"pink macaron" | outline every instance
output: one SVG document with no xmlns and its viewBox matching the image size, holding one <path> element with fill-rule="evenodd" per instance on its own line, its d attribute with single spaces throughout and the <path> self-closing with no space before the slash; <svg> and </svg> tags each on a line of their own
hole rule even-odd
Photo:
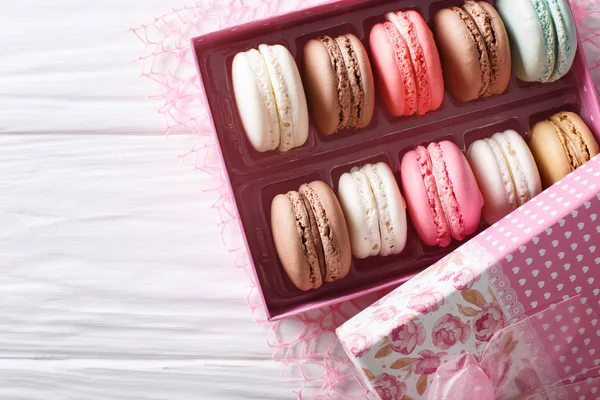
<svg viewBox="0 0 600 400">
<path fill-rule="evenodd" d="M 422 115 L 429 111 L 439 108 L 443 100 L 444 94 L 444 85 L 440 59 L 433 35 L 422 16 L 418 12 L 410 10 L 385 14 L 386 21 L 375 25 L 370 34 L 370 43 L 373 63 L 376 73 L 379 91 L 390 113 L 396 116 L 410 115 L 415 114 Z"/>
<path fill-rule="evenodd" d="M 421 238 L 427 245 L 445 247 L 449 245 L 452 239 L 461 240 L 476 231 L 480 222 L 483 198 L 472 171 L 464 155 L 454 143 L 447 141 L 436 143 L 430 143 L 427 147 L 419 146 L 415 149 L 406 153 L 402 160 L 400 169 L 403 191 L 405 195 L 410 216 L 417 232 Z"/>
</svg>

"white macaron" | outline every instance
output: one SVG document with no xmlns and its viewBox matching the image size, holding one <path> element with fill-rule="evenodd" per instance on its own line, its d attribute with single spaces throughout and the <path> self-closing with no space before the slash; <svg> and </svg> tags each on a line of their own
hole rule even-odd
<svg viewBox="0 0 600 400">
<path fill-rule="evenodd" d="M 484 198 L 484 204 L 482 212 L 485 221 L 491 224 L 496 222 L 537 195 L 541 192 L 541 182 L 539 173 L 533 157 L 527 145 L 521 136 L 512 129 L 501 133 L 496 133 L 492 137 L 475 141 L 467 151 L 467 157 Z"/>
<path fill-rule="evenodd" d="M 232 75 L 233 89 L 238 111 L 247 137 L 254 149 L 259 152 L 269 151 L 278 148 L 283 152 L 302 145 L 307 141 L 309 128 L 307 104 L 301 79 L 295 60 L 287 48 L 280 45 L 269 46 L 262 43 L 258 48 L 239 53 L 234 57 L 232 65 Z"/>
<path fill-rule="evenodd" d="M 359 168 L 354 168 L 340 177 L 338 188 L 338 197 L 344 213 L 350 234 L 352 253 L 356 258 L 362 259 L 370 256 L 399 254 L 405 247 L 407 235 L 406 204 L 391 170 L 387 164 L 381 162 L 376 164 L 367 164 Z"/>
</svg>

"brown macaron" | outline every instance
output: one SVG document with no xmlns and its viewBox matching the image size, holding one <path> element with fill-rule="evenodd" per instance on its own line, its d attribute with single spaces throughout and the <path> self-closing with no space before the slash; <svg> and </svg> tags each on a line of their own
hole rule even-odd
<svg viewBox="0 0 600 400">
<path fill-rule="evenodd" d="M 599 153 L 599 145 L 586 124 L 577 114 L 570 112 L 559 112 L 548 119 L 537 123 L 533 128 L 529 145 L 538 167 L 544 188 L 551 186 Z"/>
<path fill-rule="evenodd" d="M 286 194 L 277 195 L 273 200 L 271 207 L 271 217 L 272 231 L 277 252 L 280 260 L 286 272 L 296 287 L 303 291 L 319 288 L 323 282 L 332 282 L 343 278 L 348 274 L 351 261 L 351 252 L 348 232 L 344 216 L 336 196 L 328 185 L 320 181 L 315 181 L 309 184 L 303 184 L 298 191 L 291 191 Z"/>
<path fill-rule="evenodd" d="M 434 33 L 441 58 L 445 81 L 452 95 L 460 101 L 465 102 L 480 98 L 500 94 L 506 90 L 510 79 L 511 67 L 510 47 L 507 33 L 504 24 L 495 9 L 487 2 L 468 1 L 460 7 L 451 7 L 440 10 L 434 17 Z"/>
<path fill-rule="evenodd" d="M 370 123 L 374 108 L 374 86 L 372 69 L 366 52 L 360 40 L 352 34 L 346 34 L 335 38 L 327 36 L 309 40 L 304 48 L 304 82 L 309 108 L 313 122 L 319 131 L 324 134 L 329 135 L 346 128 L 363 128 Z"/>
<path fill-rule="evenodd" d="M 484 1 L 477 2 L 473 1 L 468 1 L 462 6 L 475 22 L 485 42 L 491 68 L 489 85 L 483 95 L 485 97 L 501 94 L 505 91 L 509 83 L 511 74 L 511 51 L 507 32 L 501 17 L 492 5 Z"/>
</svg>

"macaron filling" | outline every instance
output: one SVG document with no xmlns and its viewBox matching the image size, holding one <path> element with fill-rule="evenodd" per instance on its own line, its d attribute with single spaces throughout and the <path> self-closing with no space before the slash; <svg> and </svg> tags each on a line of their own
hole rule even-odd
<svg viewBox="0 0 600 400">
<path fill-rule="evenodd" d="M 517 193 L 514 181 L 508 161 L 503 153 L 499 144 L 492 138 L 486 138 L 485 141 L 490 148 L 499 167 L 507 198 L 508 203 L 513 210 L 517 208 L 519 204 L 517 197 Z"/>
<path fill-rule="evenodd" d="M 499 52 L 496 32 L 494 31 L 490 16 L 482 6 L 473 1 L 467 1 L 462 7 L 472 18 L 484 40 L 488 55 L 490 66 L 490 73 L 489 84 L 482 96 L 488 97 L 496 94 L 500 74 L 499 67 Z"/>
<path fill-rule="evenodd" d="M 379 255 L 386 256 L 392 253 L 395 245 L 395 240 L 393 227 L 391 219 L 390 210 L 388 204 L 388 200 L 386 197 L 384 185 L 375 168 L 372 164 L 367 164 L 362 169 L 366 174 L 377 205 L 379 224 L 379 230 L 381 237 L 381 251 Z"/>
<path fill-rule="evenodd" d="M 351 171 L 351 175 L 356 181 L 360 198 L 365 208 L 366 219 L 368 231 L 368 236 L 371 247 L 371 254 L 374 255 L 379 254 L 381 244 L 379 222 L 379 216 L 378 207 L 372 191 L 370 185 L 368 177 L 355 166 Z"/>
<path fill-rule="evenodd" d="M 549 10 L 545 2 L 547 0 L 531 0 L 541 25 L 544 38 L 545 50 L 545 56 L 546 56 L 543 70 L 540 77 L 541 82 L 546 82 L 549 80 L 555 69 L 556 59 L 556 30 Z"/>
<path fill-rule="evenodd" d="M 292 206 L 293 211 L 296 221 L 296 227 L 301 244 L 302 249 L 309 267 L 309 278 L 313 289 L 322 286 L 322 271 L 319 258 L 319 253 L 315 244 L 321 240 L 313 235 L 319 232 L 313 229 L 308 210 L 301 194 L 295 191 L 291 191 L 286 194 Z"/>
<path fill-rule="evenodd" d="M 271 82 L 269 78 L 267 66 L 263 57 L 258 50 L 252 49 L 246 52 L 246 57 L 249 62 L 251 68 L 255 75 L 258 88 L 267 112 L 268 122 L 268 136 L 270 145 L 269 149 L 276 149 L 280 142 L 280 136 L 279 117 L 277 111 L 275 96 Z"/>
<path fill-rule="evenodd" d="M 313 212 L 312 208 L 308 202 L 307 198 L 303 195 L 301 195 L 305 208 L 308 214 L 310 225 L 310 233 L 313 240 L 314 245 L 317 256 L 321 277 L 323 277 L 326 275 L 324 254 L 323 246 L 319 236 L 318 226 L 317 221 Z"/>
<path fill-rule="evenodd" d="M 436 182 L 436 178 L 434 174 L 434 167 L 429 153 L 426 148 L 422 146 L 418 146 L 415 150 L 416 158 L 423 182 L 427 198 L 434 222 L 436 226 L 437 236 L 436 240 L 439 245 L 443 247 L 447 246 L 450 242 L 451 238 L 450 230 L 446 219 Z"/>
<path fill-rule="evenodd" d="M 429 78 L 423 50 L 418 39 L 414 25 L 409 19 L 406 13 L 400 11 L 396 13 L 390 13 L 386 15 L 389 21 L 393 23 L 402 35 L 408 48 L 412 63 L 414 73 L 414 77 L 416 81 L 417 99 L 417 115 L 422 115 L 430 110 L 431 98 L 431 94 L 429 82 Z"/>
<path fill-rule="evenodd" d="M 329 54 L 331 63 L 337 78 L 338 102 L 338 112 L 339 114 L 338 129 L 342 129 L 347 126 L 350 118 L 351 111 L 352 93 L 348 78 L 348 74 L 342 53 L 336 41 L 328 36 L 324 36 L 318 39 L 326 48 Z"/>
<path fill-rule="evenodd" d="M 511 144 L 503 135 L 493 135 L 492 140 L 497 143 L 506 162 L 509 168 L 510 174 L 514 188 L 514 192 L 518 201 L 518 206 L 523 205 L 533 197 L 533 193 L 530 192 L 528 181 L 522 169 L 520 168 L 516 153 Z"/>
<path fill-rule="evenodd" d="M 466 11 L 458 7 L 451 7 L 451 9 L 462 21 L 466 27 L 471 39 L 476 45 L 478 55 L 481 69 L 481 86 L 478 95 L 481 96 L 485 94 L 489 86 L 491 70 L 490 62 L 484 39 L 476 24 Z"/>
<path fill-rule="evenodd" d="M 324 280 L 329 283 L 336 280 L 340 277 L 341 271 L 341 257 L 336 238 L 329 221 L 324 207 L 315 190 L 310 185 L 304 184 L 300 187 L 300 193 L 305 196 L 311 207 L 317 223 L 318 230 L 323 248 L 325 263 L 325 273 Z"/>
<path fill-rule="evenodd" d="M 572 171 L 577 168 L 579 164 L 577 160 L 575 151 L 573 147 L 569 143 L 565 133 L 562 130 L 559 124 L 552 120 L 548 120 L 553 127 L 558 137 L 564 152 L 564 153 L 567 158 L 569 163 L 570 171 Z"/>
<path fill-rule="evenodd" d="M 342 53 L 351 91 L 351 100 L 350 115 L 348 123 L 348 127 L 353 128 L 359 127 L 362 118 L 362 114 L 364 107 L 364 92 L 360 66 L 356 53 L 348 35 L 343 35 L 336 38 L 336 41 Z"/>
<path fill-rule="evenodd" d="M 412 64 L 410 52 L 401 34 L 394 24 L 387 21 L 383 23 L 383 27 L 395 51 L 395 57 L 397 66 L 402 76 L 404 84 L 404 88 L 398 88 L 395 90 L 404 90 L 405 96 L 405 107 L 403 115 L 413 115 L 417 109 L 416 83 Z"/>
<path fill-rule="evenodd" d="M 583 140 L 580 134 L 578 134 L 575 126 L 571 122 L 567 116 L 559 113 L 550 118 L 550 121 L 559 127 L 565 137 L 567 143 L 570 151 L 571 151 L 575 162 L 574 167 L 576 168 L 582 165 L 591 158 L 589 149 Z"/>
<path fill-rule="evenodd" d="M 443 152 L 439 144 L 434 142 L 429 144 L 427 149 L 429 153 L 433 168 L 438 195 L 441 201 L 443 211 L 453 237 L 458 240 L 464 239 L 464 224 L 462 220 L 462 213 L 454 191 L 452 182 L 449 176 L 444 158 L 443 157 Z"/>
<path fill-rule="evenodd" d="M 570 68 L 572 61 L 570 55 L 574 51 L 571 45 L 571 41 L 568 35 L 569 29 L 567 28 L 568 24 L 557 0 L 546 0 L 556 29 L 557 51 L 557 55 L 556 66 L 553 73 L 550 78 L 550 81 L 554 81 L 560 78 L 566 74 Z"/>
<path fill-rule="evenodd" d="M 272 86 L 276 103 L 279 118 L 280 134 L 280 140 L 279 149 L 283 152 L 290 150 L 294 147 L 294 126 L 291 102 L 289 97 L 287 83 L 284 75 L 279 64 L 270 47 L 266 45 L 259 45 L 259 51 L 264 57 Z"/>
</svg>

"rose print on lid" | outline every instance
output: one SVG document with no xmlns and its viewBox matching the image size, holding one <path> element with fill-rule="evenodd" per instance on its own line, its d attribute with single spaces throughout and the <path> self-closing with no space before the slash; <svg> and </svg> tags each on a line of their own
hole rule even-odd
<svg viewBox="0 0 600 400">
<path fill-rule="evenodd" d="M 417 294 L 413 295 L 410 299 L 407 307 L 422 314 L 426 314 L 437 311 L 440 306 L 444 304 L 444 298 L 443 294 L 439 291 L 432 287 L 424 289 Z"/>
<path fill-rule="evenodd" d="M 393 306 L 389 306 L 391 307 L 383 307 L 374 311 L 373 314 L 373 318 L 375 321 L 382 322 L 388 321 L 394 319 L 398 313 L 398 310 Z"/>
<path fill-rule="evenodd" d="M 467 323 L 463 323 L 459 318 L 451 314 L 447 313 L 437 320 L 433 327 L 432 336 L 433 345 L 443 350 L 447 350 L 458 342 L 465 344 L 471 333 L 471 328 Z"/>
<path fill-rule="evenodd" d="M 372 340 L 370 337 L 368 338 L 360 334 L 353 334 L 344 339 L 344 343 L 347 349 L 356 357 L 361 357 L 364 353 L 368 352 L 372 344 Z"/>
<path fill-rule="evenodd" d="M 379 396 L 381 400 L 402 400 L 405 395 L 407 390 L 407 385 L 403 382 L 399 382 L 395 377 L 390 375 L 386 373 L 383 373 L 373 380 L 372 383 L 373 387 Z"/>
<path fill-rule="evenodd" d="M 441 358 L 446 356 L 448 354 L 446 352 L 442 352 L 436 353 L 430 350 L 424 350 L 418 353 L 421 357 L 414 360 L 414 373 L 421 375 L 429 375 L 435 373 L 439 367 L 441 363 Z"/>
<path fill-rule="evenodd" d="M 471 268 L 465 267 L 460 270 L 453 272 L 447 272 L 442 275 L 439 279 L 439 281 L 450 281 L 453 286 L 456 290 L 469 290 L 478 278 Z"/>
<path fill-rule="evenodd" d="M 407 355 L 411 353 L 417 345 L 421 345 L 424 343 L 426 336 L 426 331 L 422 323 L 416 318 L 412 316 L 406 315 L 399 318 L 397 327 L 392 330 L 389 336 L 391 348 L 396 352 Z"/>
<path fill-rule="evenodd" d="M 376 359 L 386 357 L 395 352 L 407 355 L 413 351 L 417 345 L 422 345 L 425 341 L 427 334 L 425 328 L 418 318 L 411 315 L 404 315 L 396 319 L 395 327 L 391 331 L 389 335 L 381 340 L 379 349 L 374 356 Z"/>
<path fill-rule="evenodd" d="M 475 332 L 475 336 L 479 341 L 488 342 L 496 332 L 504 327 L 504 317 L 502 311 L 497 303 L 493 302 L 488 305 L 484 306 L 473 321 L 473 325 Z"/>
</svg>

